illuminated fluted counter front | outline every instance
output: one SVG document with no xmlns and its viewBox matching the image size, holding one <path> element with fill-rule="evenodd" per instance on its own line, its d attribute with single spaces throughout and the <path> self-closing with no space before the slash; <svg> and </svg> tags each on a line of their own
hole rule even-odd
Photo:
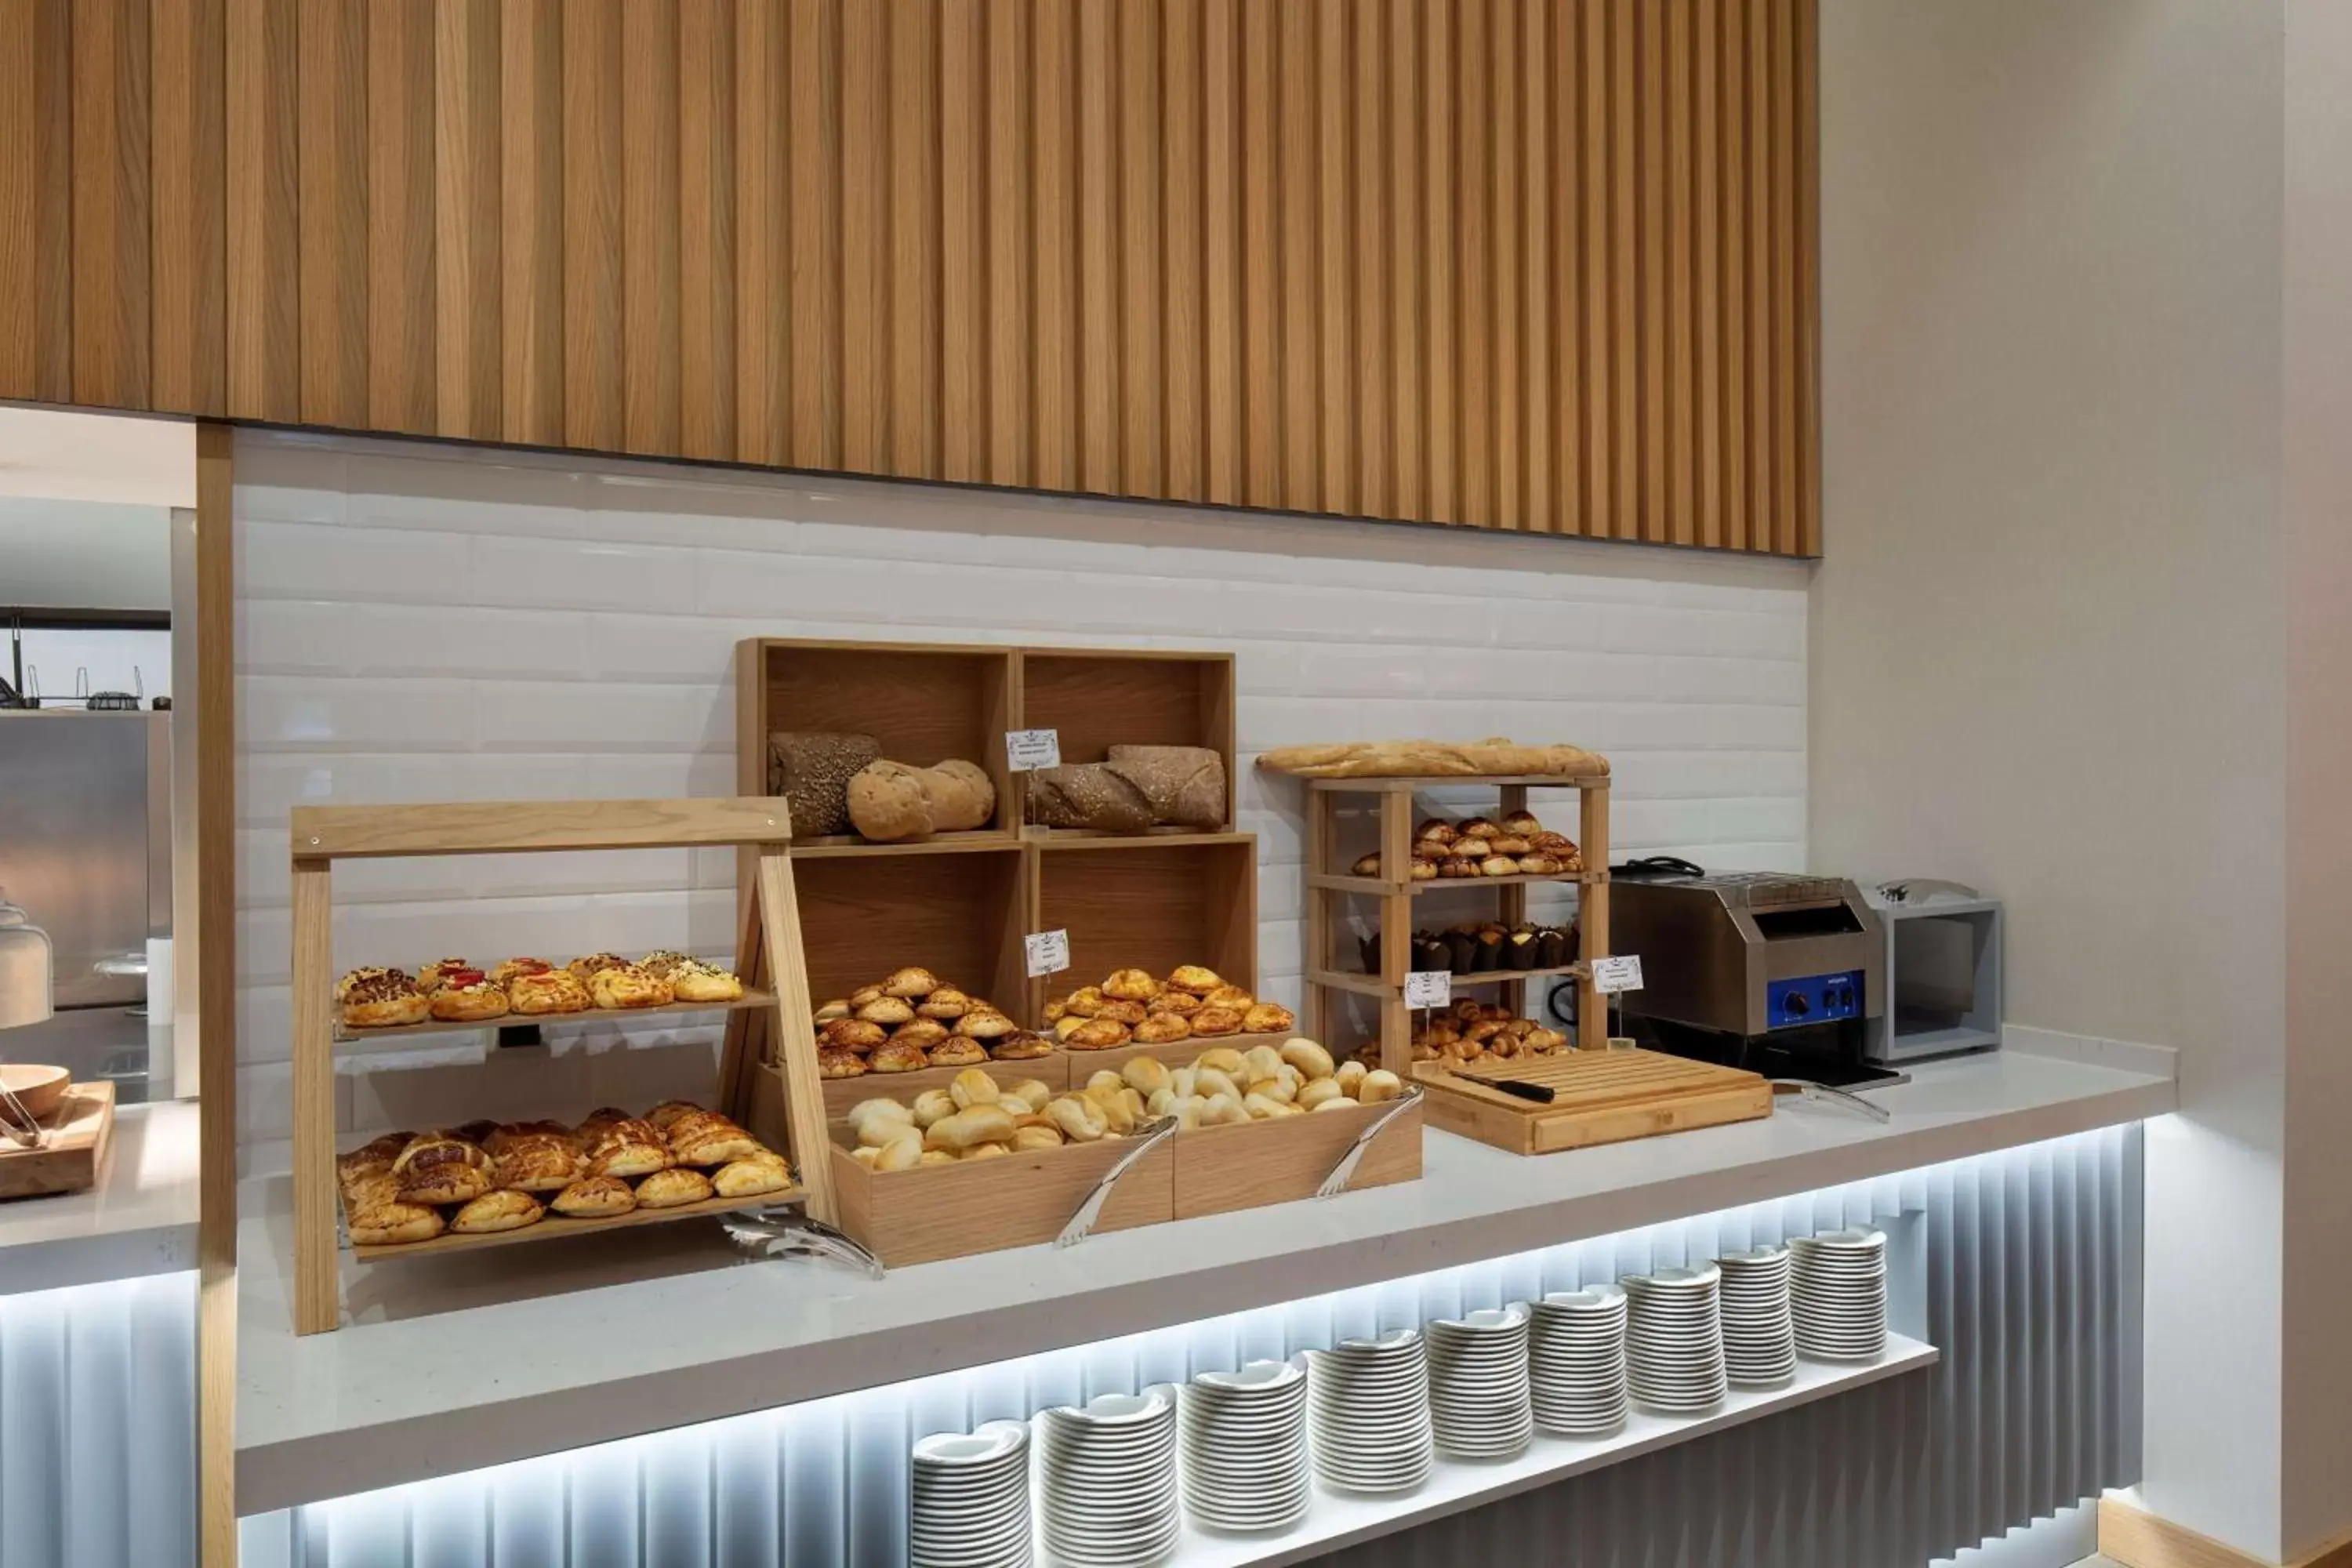
<svg viewBox="0 0 2352 1568">
<path fill-rule="evenodd" d="M 345 1329 L 297 1339 L 287 1306 L 289 1224 L 281 1187 L 250 1195 L 242 1248 L 238 1508 L 250 1514 L 1093 1342 L 1487 1259 L 2142 1120 L 2175 1108 L 2175 1084 L 2164 1076 L 2013 1052 L 1922 1068 L 1914 1082 L 1875 1096 L 1895 1114 L 1886 1125 L 1836 1112 L 1788 1109 L 1769 1121 L 1532 1161 L 1432 1132 L 1422 1183 L 1095 1237 L 1069 1251 L 1031 1247 L 898 1271 L 878 1283 L 799 1261 L 740 1265 L 654 1232 L 586 1245 L 505 1249 L 345 1272 Z"/>
<path fill-rule="evenodd" d="M 127 1106 L 117 1112 L 102 1181 L 83 1192 L 0 1201 L 0 1295 L 188 1270 L 196 1266 L 199 1171 L 198 1109 L 193 1101 Z"/>
</svg>

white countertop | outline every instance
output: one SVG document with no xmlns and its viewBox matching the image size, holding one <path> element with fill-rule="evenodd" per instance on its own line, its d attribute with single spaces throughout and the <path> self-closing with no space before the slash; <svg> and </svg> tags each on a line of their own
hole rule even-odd
<svg viewBox="0 0 2352 1568">
<path fill-rule="evenodd" d="M 1530 1160 L 1433 1131 L 1422 1182 L 1093 1237 L 1067 1251 L 1037 1246 L 894 1271 L 881 1282 L 803 1260 L 742 1264 L 704 1226 L 651 1227 L 597 1238 L 344 1268 L 345 1328 L 304 1339 L 292 1334 L 289 1304 L 290 1221 L 282 1181 L 249 1192 L 241 1242 L 237 1507 L 249 1514 L 1389 1279 L 2130 1121 L 2175 1110 L 2178 1089 L 2169 1077 L 2014 1051 L 1917 1068 L 1914 1083 L 1872 1093 L 1895 1114 L 1889 1124 L 1786 1102 L 1768 1120 Z"/>
<path fill-rule="evenodd" d="M 78 1193 L 0 1200 L 0 1296 L 196 1268 L 199 1175 L 198 1108 L 193 1101 L 127 1106 L 118 1110 L 102 1175 L 96 1187 Z"/>
</svg>

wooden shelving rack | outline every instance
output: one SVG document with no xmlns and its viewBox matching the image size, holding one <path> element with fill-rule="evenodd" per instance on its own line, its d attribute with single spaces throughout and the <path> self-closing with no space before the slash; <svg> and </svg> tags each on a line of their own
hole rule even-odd
<svg viewBox="0 0 2352 1568">
<path fill-rule="evenodd" d="M 1306 779 L 1307 1031 L 1319 1039 L 1334 1039 L 1332 994 L 1369 996 L 1379 1001 L 1381 1064 L 1402 1076 L 1411 1076 L 1412 1015 L 1404 1001 L 1416 899 L 1434 893 L 1492 889 L 1496 896 L 1496 921 L 1512 926 L 1527 919 L 1528 887 L 1538 882 L 1580 885 L 1578 962 L 1570 965 L 1530 971 L 1487 971 L 1453 976 L 1456 989 L 1506 984 L 1516 1013 L 1528 1016 L 1529 983 L 1554 975 L 1572 975 L 1579 983 L 1577 1047 L 1589 1051 L 1607 1048 L 1606 1012 L 1592 981 L 1591 961 L 1609 952 L 1609 777 L 1502 776 Z M 1495 789 L 1497 816 L 1527 809 L 1531 790 L 1575 791 L 1580 800 L 1579 846 L 1587 869 L 1567 874 L 1413 881 L 1409 874 L 1417 798 L 1426 790 Z M 1340 924 L 1334 917 L 1336 901 L 1351 897 L 1378 900 L 1381 965 L 1379 975 L 1349 972 L 1334 950 Z M 1343 797 L 1373 796 L 1370 808 L 1378 824 L 1381 877 L 1353 876 L 1339 845 Z"/>
<path fill-rule="evenodd" d="M 747 983 L 745 997 L 730 1007 L 727 1053 L 717 1096 L 719 1108 L 792 1159 L 800 1186 L 738 1203 L 720 1200 L 604 1219 L 548 1219 L 519 1231 L 353 1250 L 362 1261 L 425 1256 L 457 1248 L 547 1239 L 740 1208 L 803 1200 L 812 1216 L 831 1223 L 836 1207 L 793 868 L 786 851 L 791 827 L 782 800 L 762 797 L 636 801 L 489 803 L 381 807 L 299 807 L 291 813 L 296 1331 L 305 1336 L 340 1327 L 333 1056 L 337 1046 L 401 1030 L 343 1032 L 335 1022 L 331 871 L 338 859 L 740 846 L 748 858 L 746 925 L 736 962 Z M 779 1073 L 749 1071 L 746 1021 L 764 1015 Z M 551 1023 L 612 1015 L 599 1012 L 532 1018 Z M 416 1026 L 414 1029 L 499 1027 L 496 1020 L 473 1025 Z"/>
</svg>

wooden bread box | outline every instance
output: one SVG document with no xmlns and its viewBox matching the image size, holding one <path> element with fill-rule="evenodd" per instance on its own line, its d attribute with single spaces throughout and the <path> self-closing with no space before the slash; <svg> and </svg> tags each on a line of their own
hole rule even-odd
<svg viewBox="0 0 2352 1568">
<path fill-rule="evenodd" d="M 1245 1123 L 1190 1129 L 1175 1136 L 1174 1218 L 1184 1219 L 1312 1198 L 1368 1123 L 1396 1109 L 1393 1100 Z M 1416 1103 L 1398 1111 L 1379 1132 L 1352 1173 L 1349 1192 L 1421 1178 L 1423 1171 L 1423 1108 Z"/>
</svg>

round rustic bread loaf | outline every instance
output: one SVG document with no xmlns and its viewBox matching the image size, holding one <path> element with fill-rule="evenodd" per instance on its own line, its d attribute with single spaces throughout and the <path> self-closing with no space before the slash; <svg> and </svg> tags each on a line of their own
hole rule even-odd
<svg viewBox="0 0 2352 1568">
<path fill-rule="evenodd" d="M 884 760 L 868 763 L 847 782 L 847 805 L 851 823 L 861 836 L 878 842 L 896 842 L 929 837 L 933 826 L 920 771 L 895 762 Z"/>
<path fill-rule="evenodd" d="M 935 832 L 966 831 L 987 827 L 994 818 L 995 787 L 988 773 L 976 763 L 963 759 L 951 759 L 920 771 L 920 780 Z"/>
</svg>

